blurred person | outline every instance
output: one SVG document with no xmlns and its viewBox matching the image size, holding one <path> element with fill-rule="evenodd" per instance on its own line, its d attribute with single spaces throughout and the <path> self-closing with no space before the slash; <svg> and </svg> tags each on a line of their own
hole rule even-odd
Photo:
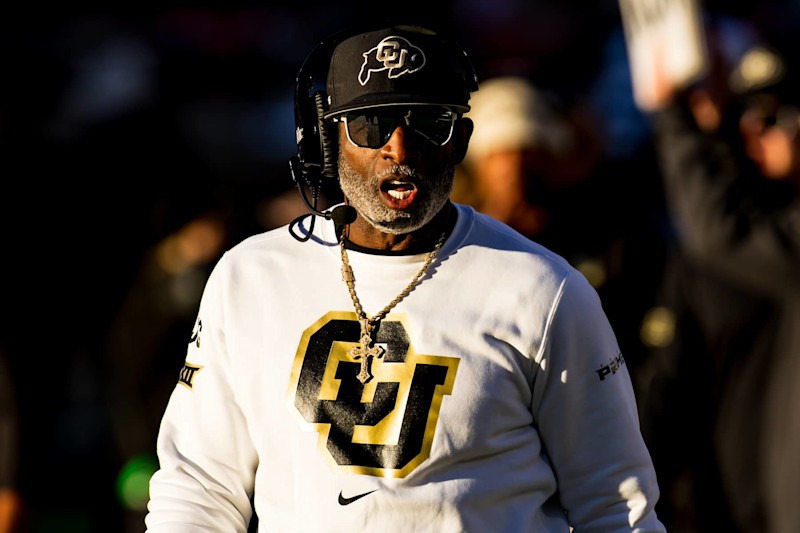
<svg viewBox="0 0 800 533">
<path fill-rule="evenodd" d="M 199 213 L 162 238 L 143 254 L 139 270 L 108 329 L 105 344 L 109 406 L 119 466 L 116 482 L 117 496 L 124 515 L 123 520 L 125 531 L 141 531 L 147 499 L 148 481 L 157 466 L 155 444 L 159 423 L 183 360 L 175 355 L 185 344 L 194 321 L 194 314 L 211 267 L 228 241 L 228 229 L 223 211 L 217 209 Z"/>
<path fill-rule="evenodd" d="M 708 28 L 710 68 L 707 77 L 687 88 L 665 87 L 663 103 L 651 116 L 667 200 L 676 228 L 676 250 L 665 276 L 662 304 L 675 335 L 654 352 L 652 378 L 641 401 L 645 437 L 651 448 L 664 495 L 658 510 L 667 526 L 682 531 L 800 532 L 800 455 L 800 397 L 797 384 L 800 379 L 800 146 L 796 74 L 779 50 L 764 43 L 755 44 L 739 57 L 727 56 L 714 26 Z"/>
<path fill-rule="evenodd" d="M 593 289 L 565 260 L 498 221 L 449 200 L 455 169 L 466 153 L 473 123 L 463 116 L 476 85 L 472 64 L 457 44 L 423 27 L 395 26 L 333 38 L 314 49 L 297 76 L 298 155 L 290 159 L 294 177 L 315 189 L 322 179 L 338 181 L 346 200 L 325 213 L 308 202 L 313 217 L 248 238 L 222 255 L 207 282 L 183 368 L 164 415 L 158 438 L 160 467 L 151 480 L 147 531 L 205 530 L 246 531 L 255 511 L 261 527 L 286 531 L 570 531 L 664 531 L 652 509 L 659 495 L 651 462 L 639 432 L 635 401 L 624 359 Z"/>
<path fill-rule="evenodd" d="M 483 80 L 466 116 L 474 120 L 475 128 L 464 162 L 459 166 L 453 199 L 505 223 L 532 240 L 558 253 L 584 274 L 598 293 L 621 344 L 630 368 L 635 371 L 643 356 L 644 349 L 638 326 L 645 312 L 651 307 L 663 254 L 663 236 L 657 222 L 662 215 L 660 204 L 650 200 L 654 194 L 643 186 L 640 174 L 645 167 L 633 158 L 617 163 L 608 156 L 600 124 L 578 101 L 568 104 L 552 91 L 540 88 L 531 78 L 519 75 L 502 75 Z"/>
<path fill-rule="evenodd" d="M 458 183 L 457 197 L 482 212 L 509 225 L 524 235 L 567 255 L 568 246 L 576 246 L 576 239 L 562 235 L 586 229 L 580 221 L 591 212 L 591 204 L 582 200 L 581 187 L 586 187 L 599 158 L 599 144 L 552 95 L 539 88 L 529 79 L 521 76 L 499 76 L 482 81 L 467 115 L 476 125 L 463 166 L 462 183 Z"/>
</svg>

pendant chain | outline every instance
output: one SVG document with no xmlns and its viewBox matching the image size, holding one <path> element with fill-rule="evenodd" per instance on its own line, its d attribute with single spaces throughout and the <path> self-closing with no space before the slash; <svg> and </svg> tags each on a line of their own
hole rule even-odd
<svg viewBox="0 0 800 533">
<path fill-rule="evenodd" d="M 432 263 L 445 240 L 447 233 L 442 234 L 435 247 L 429 254 L 425 262 L 411 281 L 391 302 L 378 313 L 369 319 L 363 310 L 355 290 L 355 279 L 344 244 L 344 236 L 340 241 L 340 246 L 342 262 L 342 276 L 348 288 L 357 314 L 360 320 L 367 320 L 373 326 L 378 324 L 389 312 L 395 306 L 408 295 L 411 291 L 418 283 Z"/>
<path fill-rule="evenodd" d="M 344 244 L 344 234 L 340 240 L 340 246 L 342 262 L 342 276 L 347 286 L 361 326 L 361 336 L 358 345 L 352 347 L 348 352 L 354 359 L 361 361 L 361 368 L 357 378 L 364 384 L 372 379 L 371 366 L 371 359 L 383 357 L 383 348 L 375 346 L 372 337 L 372 331 L 400 301 L 404 299 L 419 282 L 434 260 L 448 233 L 444 232 L 435 247 L 428 255 L 425 262 L 408 285 L 385 307 L 371 318 L 367 316 L 362 307 L 355 291 L 355 279 Z"/>
</svg>

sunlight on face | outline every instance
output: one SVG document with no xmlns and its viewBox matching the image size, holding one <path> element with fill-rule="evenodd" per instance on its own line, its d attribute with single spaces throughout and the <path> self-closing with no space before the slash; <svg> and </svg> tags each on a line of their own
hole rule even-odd
<svg viewBox="0 0 800 533">
<path fill-rule="evenodd" d="M 453 188 L 454 180 L 454 166 L 450 165 L 438 176 L 423 176 L 407 165 L 398 165 L 373 175 L 362 175 L 350 164 L 346 157 L 340 157 L 339 164 L 340 187 L 351 204 L 372 226 L 384 232 L 394 234 L 403 234 L 415 231 L 426 225 L 442 208 L 449 199 Z M 410 209 L 406 210 L 391 209 L 380 200 L 380 180 L 389 175 L 406 176 L 413 179 L 420 190 L 420 194 Z"/>
</svg>

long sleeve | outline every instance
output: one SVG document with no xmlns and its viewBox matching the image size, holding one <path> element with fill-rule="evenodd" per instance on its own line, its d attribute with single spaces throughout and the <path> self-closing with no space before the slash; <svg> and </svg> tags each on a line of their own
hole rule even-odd
<svg viewBox="0 0 800 533">
<path fill-rule="evenodd" d="M 632 389 L 614 337 L 593 289 L 565 260 L 487 217 L 460 207 L 459 220 L 431 275 L 383 319 L 376 341 L 386 352 L 371 363 L 375 379 L 362 386 L 356 378 L 359 365 L 348 352 L 358 340 L 359 327 L 346 286 L 340 281 L 340 251 L 324 242 L 298 243 L 285 232 L 269 232 L 249 239 L 228 252 L 212 274 L 201 305 L 194 344 L 189 346 L 186 369 L 167 409 L 159 439 L 161 469 L 151 481 L 149 531 L 245 531 L 253 503 L 260 525 L 283 531 L 417 531 L 421 532 L 504 531 L 591 531 L 664 531 L 652 510 L 658 495 L 653 468 L 639 433 Z M 418 269 L 423 256 L 386 256 L 353 252 L 350 257 L 364 308 L 374 312 L 398 294 Z"/>
<path fill-rule="evenodd" d="M 157 445 L 160 467 L 151 480 L 147 521 L 148 532 L 246 531 L 252 513 L 251 498 L 257 461 L 257 454 L 251 441 L 247 422 L 237 401 L 236 391 L 231 388 L 232 365 L 226 344 L 224 258 L 210 276 L 200 307 L 198 319 L 188 349 L 185 365 L 181 371 L 179 381 L 171 397 L 161 424 Z"/>
<path fill-rule="evenodd" d="M 640 433 L 634 395 L 626 365 L 596 293 L 581 275 L 573 272 L 564 282 L 543 350 L 538 359 L 540 371 L 534 382 L 533 413 L 558 482 L 561 503 L 576 532 L 664 531 L 653 510 L 659 494 L 651 458 Z"/>
</svg>

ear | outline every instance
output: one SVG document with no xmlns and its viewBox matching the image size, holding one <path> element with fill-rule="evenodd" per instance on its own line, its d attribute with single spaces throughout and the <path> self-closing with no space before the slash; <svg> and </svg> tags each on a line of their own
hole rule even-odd
<svg viewBox="0 0 800 533">
<path fill-rule="evenodd" d="M 457 119 L 454 126 L 453 137 L 455 156 L 455 164 L 461 163 L 465 157 L 467 150 L 470 138 L 474 129 L 474 122 L 469 118 L 462 117 Z"/>
</svg>

